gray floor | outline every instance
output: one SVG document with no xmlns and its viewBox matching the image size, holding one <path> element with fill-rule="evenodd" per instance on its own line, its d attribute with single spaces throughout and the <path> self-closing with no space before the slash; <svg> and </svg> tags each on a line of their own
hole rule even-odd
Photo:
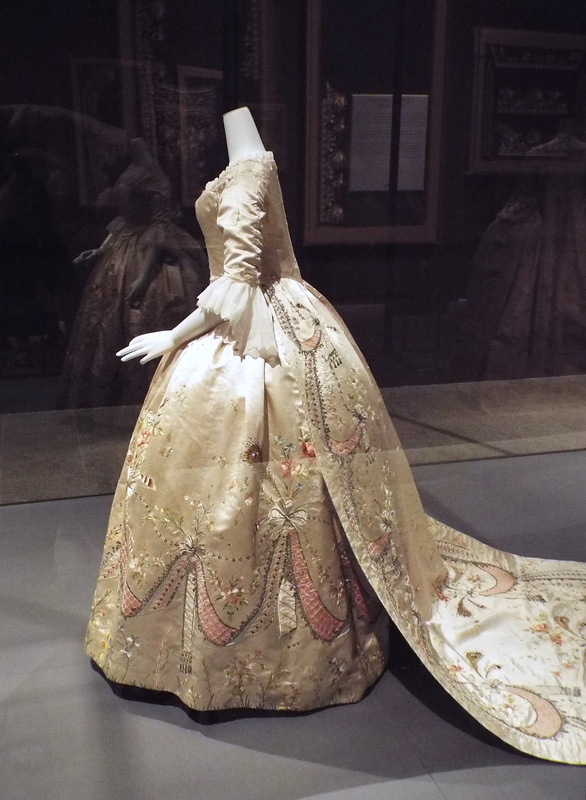
<svg viewBox="0 0 586 800">
<path fill-rule="evenodd" d="M 110 800 L 299 800 L 306 799 L 351 800 L 586 800 L 586 770 L 543 762 L 513 752 L 485 732 L 447 697 L 397 638 L 391 669 L 365 700 L 355 706 L 334 708 L 303 717 L 251 718 L 205 726 L 194 722 L 181 708 L 120 699 L 90 666 L 81 646 L 104 536 L 110 497 L 104 496 L 0 507 L 0 594 L 3 612 L 0 621 L 0 799 L 5 800 Z M 586 521 L 583 499 L 586 452 L 418 467 L 414 471 L 428 511 L 502 548 L 530 554 L 585 559 Z"/>
</svg>

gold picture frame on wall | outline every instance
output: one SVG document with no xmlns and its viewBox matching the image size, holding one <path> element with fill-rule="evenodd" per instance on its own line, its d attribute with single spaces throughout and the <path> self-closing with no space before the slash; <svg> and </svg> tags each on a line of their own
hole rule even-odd
<svg viewBox="0 0 586 800">
<path fill-rule="evenodd" d="M 432 242 L 438 239 L 446 36 L 447 0 L 418 0 L 414 3 L 396 0 L 365 8 L 359 18 L 362 31 L 353 30 L 352 5 L 347 15 L 342 3 L 331 0 L 307 0 L 306 107 L 306 163 L 304 239 L 306 244 Z M 354 57 L 344 58 L 344 50 L 354 40 L 369 43 L 368 52 L 357 50 Z M 380 62 L 372 58 L 372 53 L 381 55 Z M 361 54 L 366 58 L 361 70 Z"/>
<path fill-rule="evenodd" d="M 545 145 L 554 141 L 564 120 L 572 124 L 585 115 L 584 100 L 586 89 L 586 36 L 558 33 L 488 28 L 480 28 L 475 31 L 475 71 L 470 166 L 472 173 L 512 173 L 560 171 L 575 169 L 569 154 Z"/>
</svg>

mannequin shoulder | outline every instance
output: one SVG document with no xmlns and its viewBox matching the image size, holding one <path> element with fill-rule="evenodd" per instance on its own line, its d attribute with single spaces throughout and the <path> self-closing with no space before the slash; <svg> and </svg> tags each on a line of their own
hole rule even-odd
<svg viewBox="0 0 586 800">
<path fill-rule="evenodd" d="M 218 188 L 220 194 L 234 196 L 245 196 L 259 199 L 265 196 L 272 177 L 276 175 L 276 166 L 271 154 L 266 155 L 270 157 L 257 157 L 244 159 L 228 167 L 225 175 Z"/>
<path fill-rule="evenodd" d="M 260 184 L 267 181 L 272 173 L 276 172 L 276 165 L 272 153 L 268 151 L 261 155 L 244 158 L 234 163 L 227 169 L 233 171 L 233 180 L 246 183 L 251 182 L 256 182 Z"/>
</svg>

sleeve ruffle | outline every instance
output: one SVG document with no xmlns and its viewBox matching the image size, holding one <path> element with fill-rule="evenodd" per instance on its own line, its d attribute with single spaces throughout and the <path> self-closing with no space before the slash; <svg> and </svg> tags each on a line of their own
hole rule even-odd
<svg viewBox="0 0 586 800">
<path fill-rule="evenodd" d="M 272 364 L 278 363 L 278 353 L 274 330 L 274 324 L 268 303 L 261 288 L 223 275 L 215 280 L 199 295 L 198 304 L 202 310 L 215 313 L 228 323 L 227 339 L 232 343 L 235 352 L 243 356 L 260 357 Z"/>
</svg>

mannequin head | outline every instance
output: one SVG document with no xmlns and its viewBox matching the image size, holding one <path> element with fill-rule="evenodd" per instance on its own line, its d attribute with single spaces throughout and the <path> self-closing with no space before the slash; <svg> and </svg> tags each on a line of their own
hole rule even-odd
<svg viewBox="0 0 586 800">
<path fill-rule="evenodd" d="M 246 107 L 240 107 L 223 115 L 228 152 L 230 163 L 246 158 L 262 156 L 266 151 L 250 110 Z"/>
</svg>

